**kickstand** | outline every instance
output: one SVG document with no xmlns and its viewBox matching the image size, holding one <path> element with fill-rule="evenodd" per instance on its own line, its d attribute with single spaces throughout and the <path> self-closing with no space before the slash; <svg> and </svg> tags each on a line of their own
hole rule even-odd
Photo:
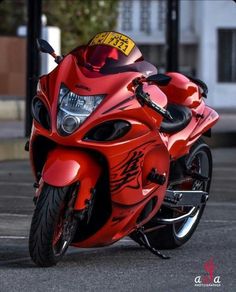
<svg viewBox="0 0 236 292">
<path fill-rule="evenodd" d="M 158 250 L 150 245 L 150 243 L 145 233 L 144 232 L 144 228 L 142 227 L 137 230 L 137 235 L 139 236 L 137 242 L 141 245 L 139 246 L 143 246 L 151 252 L 157 256 L 163 259 L 170 259 L 170 257 L 163 254 Z"/>
</svg>

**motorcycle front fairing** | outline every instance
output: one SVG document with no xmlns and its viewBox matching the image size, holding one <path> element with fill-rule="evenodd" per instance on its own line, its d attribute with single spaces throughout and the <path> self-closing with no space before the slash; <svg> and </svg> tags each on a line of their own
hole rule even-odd
<svg viewBox="0 0 236 292">
<path fill-rule="evenodd" d="M 93 157 L 96 153 L 105 158 L 109 169 L 110 191 L 112 206 L 112 212 L 110 218 L 100 230 L 84 241 L 77 243 L 77 245 L 87 247 L 109 244 L 130 233 L 134 228 L 145 223 L 156 213 L 162 202 L 164 197 L 167 181 L 162 185 L 158 185 L 147 180 L 148 173 L 154 168 L 168 178 L 169 168 L 169 155 L 167 149 L 159 135 L 157 130 L 163 118 L 149 109 L 144 109 L 136 99 L 133 88 L 132 80 L 143 75 L 139 72 L 124 72 L 117 74 L 102 74 L 78 65 L 78 59 L 73 54 L 69 54 L 64 59 L 50 74 L 41 78 L 37 93 L 38 98 L 45 104 L 51 121 L 50 128 L 46 129 L 34 119 L 30 145 L 30 152 L 32 164 L 36 178 L 38 173 L 42 174 L 42 179 L 49 184 L 56 186 L 69 185 L 78 180 L 81 186 L 75 206 L 75 210 L 80 210 L 84 205 L 85 200 L 89 198 L 89 189 L 96 187 L 96 181 L 101 173 L 104 166 L 96 162 Z M 58 112 L 58 103 L 61 84 L 65 84 L 68 89 L 76 95 L 83 96 L 92 96 L 101 95 L 105 96 L 102 102 L 80 126 L 77 130 L 69 135 L 63 136 L 58 130 L 57 118 Z M 111 123 L 124 121 L 130 125 L 127 133 L 113 140 L 99 141 L 87 138 L 88 134 L 99 126 L 109 121 Z M 159 105 L 165 107 L 167 103 L 166 95 L 154 85 L 146 85 L 145 89 Z M 142 209 L 153 200 L 153 208 L 146 218 L 139 219 Z M 92 178 L 89 183 L 84 181 L 92 174 Z M 86 190 L 83 194 L 83 185 Z M 162 153 L 158 157 L 157 153 Z"/>
</svg>

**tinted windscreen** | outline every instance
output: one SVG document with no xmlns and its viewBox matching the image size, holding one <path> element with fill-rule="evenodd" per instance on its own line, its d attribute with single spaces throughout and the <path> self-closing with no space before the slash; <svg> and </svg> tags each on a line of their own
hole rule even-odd
<svg viewBox="0 0 236 292">
<path fill-rule="evenodd" d="M 79 64 L 84 66 L 90 70 L 100 72 L 105 72 L 111 70 L 115 68 L 119 68 L 123 66 L 131 65 L 139 61 L 144 60 L 140 51 L 133 41 L 128 37 L 122 34 L 114 32 L 104 32 L 99 34 L 98 34 L 89 42 L 87 46 L 78 48 L 72 52 L 77 58 Z"/>
<path fill-rule="evenodd" d="M 86 48 L 84 55 L 84 59 L 87 64 L 93 67 L 94 70 L 99 71 L 100 69 L 104 69 L 110 67 L 118 67 L 132 64 L 143 59 L 141 53 L 137 47 L 135 47 L 132 51 L 128 57 L 117 49 L 106 45 L 97 45 L 95 46 L 91 46 Z"/>
</svg>

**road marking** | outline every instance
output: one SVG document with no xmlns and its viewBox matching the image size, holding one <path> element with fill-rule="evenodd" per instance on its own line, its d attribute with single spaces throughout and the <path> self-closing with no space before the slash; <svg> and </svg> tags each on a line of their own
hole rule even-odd
<svg viewBox="0 0 236 292">
<path fill-rule="evenodd" d="M 236 220 L 202 220 L 202 222 L 207 223 L 236 223 Z"/>
<path fill-rule="evenodd" d="M 219 227 L 221 226 L 216 226 L 218 227 L 211 230 L 207 229 L 200 229 L 199 227 L 198 231 L 195 232 L 197 233 L 201 233 L 208 234 L 212 232 L 215 235 L 216 232 L 218 232 L 222 233 L 222 228 L 224 233 L 230 231 L 234 231 L 236 230 L 236 226 L 229 227 L 223 226 Z"/>
<path fill-rule="evenodd" d="M 0 195 L 0 199 L 28 199 L 33 201 L 33 196 L 32 195 L 30 196 L 20 196 L 16 195 L 14 196 L 8 195 L 10 196 L 6 195 Z"/>
<path fill-rule="evenodd" d="M 232 208 L 236 207 L 236 203 L 234 202 L 213 202 L 209 201 L 206 206 L 213 207 L 234 207 Z"/>
<path fill-rule="evenodd" d="M 13 170 L 15 171 L 7 170 L 0 170 L 0 175 L 9 175 L 7 176 L 11 177 L 17 174 L 26 174 L 31 175 L 31 172 L 29 170 L 25 170 L 25 171 L 21 169 L 22 170 Z M 0 165 L 3 167 L 1 163 Z"/>
<path fill-rule="evenodd" d="M 7 265 L 5 264 L 17 263 L 22 261 L 26 261 L 30 260 L 30 257 L 26 257 L 24 258 L 14 259 L 10 260 L 0 261 L 0 266 Z"/>
<path fill-rule="evenodd" d="M 25 217 L 30 217 L 33 215 L 21 214 L 7 213 L 0 213 L 0 216 L 4 216 L 15 217 L 20 217 L 27 218 Z"/>
<path fill-rule="evenodd" d="M 215 165 L 213 168 L 213 172 L 219 170 L 230 171 L 235 170 L 235 165 L 219 166 L 221 165 L 217 166 L 219 165 Z"/>
<path fill-rule="evenodd" d="M 7 236 L 0 236 L 0 239 L 28 239 L 28 237 L 24 236 L 11 236 L 5 235 Z"/>
<path fill-rule="evenodd" d="M 213 191 L 213 193 L 216 191 L 220 191 L 224 193 L 227 193 L 227 195 L 230 191 L 231 194 L 231 192 L 235 193 L 235 188 L 234 184 L 232 184 L 229 186 L 228 184 L 227 188 L 227 190 L 225 186 L 219 185 L 218 186 L 218 182 L 216 185 L 216 182 L 215 182 L 212 187 Z"/>
<path fill-rule="evenodd" d="M 220 181 L 234 181 L 235 183 L 235 178 L 233 177 L 224 177 L 216 175 L 212 177 L 214 178 L 212 180 L 213 182 Z"/>
<path fill-rule="evenodd" d="M 1 185 L 6 186 L 29 186 L 33 188 L 33 183 L 31 182 L 6 182 L 0 181 L 0 187 Z"/>
</svg>

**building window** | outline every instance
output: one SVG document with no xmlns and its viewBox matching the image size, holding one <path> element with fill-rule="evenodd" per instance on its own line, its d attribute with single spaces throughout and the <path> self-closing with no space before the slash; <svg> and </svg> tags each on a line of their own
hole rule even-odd
<svg viewBox="0 0 236 292">
<path fill-rule="evenodd" d="M 121 23 L 121 27 L 123 31 L 131 31 L 132 29 L 132 23 L 133 5 L 133 1 L 131 0 L 129 1 L 122 1 L 121 4 L 121 16 L 122 18 Z"/>
<path fill-rule="evenodd" d="M 147 0 L 142 0 L 140 3 L 140 31 L 147 33 L 145 34 L 150 34 L 151 32 L 151 24 L 150 20 L 151 10 L 150 11 L 151 2 Z"/>
<path fill-rule="evenodd" d="M 157 20 L 158 27 L 157 25 L 157 30 L 162 31 L 160 32 L 165 32 L 166 24 L 166 15 L 167 5 L 167 1 L 165 0 L 159 0 L 158 5 L 159 3 L 158 7 Z"/>
<path fill-rule="evenodd" d="M 218 32 L 218 81 L 221 82 L 236 82 L 236 29 L 219 29 Z"/>
</svg>

